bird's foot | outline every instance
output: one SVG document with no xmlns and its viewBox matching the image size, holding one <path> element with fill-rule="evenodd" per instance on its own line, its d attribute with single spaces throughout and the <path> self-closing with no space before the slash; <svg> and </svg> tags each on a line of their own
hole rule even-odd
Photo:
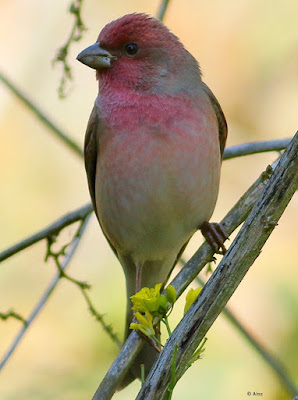
<svg viewBox="0 0 298 400">
<path fill-rule="evenodd" d="M 201 225 L 200 229 L 202 233 L 206 240 L 214 251 L 218 254 L 225 254 L 227 250 L 226 249 L 224 245 L 224 241 L 229 238 L 228 237 L 228 236 L 221 225 L 217 223 L 210 223 L 206 221 Z"/>
<path fill-rule="evenodd" d="M 138 293 L 142 288 L 142 265 L 136 264 L 136 276 L 135 289 L 135 293 Z"/>
</svg>

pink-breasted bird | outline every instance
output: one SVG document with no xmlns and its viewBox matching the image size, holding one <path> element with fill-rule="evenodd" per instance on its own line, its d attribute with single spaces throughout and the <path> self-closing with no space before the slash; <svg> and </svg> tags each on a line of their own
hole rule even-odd
<svg viewBox="0 0 298 400">
<path fill-rule="evenodd" d="M 89 120 L 85 140 L 85 162 L 90 192 L 95 212 L 104 234 L 123 267 L 126 278 L 127 294 L 127 337 L 132 316 L 130 297 L 143 286 L 152 287 L 157 283 L 165 283 L 189 240 L 199 228 L 212 246 L 225 252 L 223 242 L 226 237 L 218 225 L 208 223 L 214 209 L 218 192 L 221 162 L 227 135 L 227 127 L 224 115 L 218 102 L 209 88 L 202 82 L 200 69 L 196 60 L 183 46 L 179 39 L 158 20 L 147 15 L 135 13 L 119 18 L 104 27 L 95 43 L 78 54 L 78 60 L 95 70 L 99 85 L 99 92 Z M 140 375 L 140 364 L 144 363 L 147 374 L 159 353 L 146 343 L 121 385 L 123 387 Z"/>
</svg>

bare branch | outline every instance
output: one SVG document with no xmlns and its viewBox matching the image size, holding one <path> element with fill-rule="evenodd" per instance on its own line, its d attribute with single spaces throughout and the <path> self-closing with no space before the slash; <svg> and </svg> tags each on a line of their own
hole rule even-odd
<svg viewBox="0 0 298 400">
<path fill-rule="evenodd" d="M 256 181 L 245 193 L 227 214 L 221 222 L 221 224 L 224 228 L 225 232 L 229 235 L 247 218 L 265 186 L 272 173 L 272 167 L 268 166 L 266 170 L 260 176 Z M 173 280 L 171 284 L 176 290 L 178 296 L 180 296 L 186 288 L 197 276 L 205 266 L 208 263 L 214 261 L 214 253 L 207 242 L 204 242 L 194 255 L 190 259 L 179 272 Z"/>
<path fill-rule="evenodd" d="M 170 0 L 162 0 L 160 5 L 159 10 L 157 14 L 157 18 L 161 20 L 162 21 L 164 19 L 166 11 L 167 11 Z"/>
<path fill-rule="evenodd" d="M 225 149 L 223 158 L 226 160 L 229 159 L 242 156 L 249 155 L 266 152 L 276 151 L 280 151 L 284 149 L 290 144 L 291 138 L 284 139 L 274 140 L 254 142 L 232 146 Z"/>
<path fill-rule="evenodd" d="M 20 342 L 31 325 L 37 316 L 43 308 L 56 287 L 61 278 L 59 273 L 57 275 L 52 281 L 43 295 L 33 310 L 26 323 L 19 332 L 16 336 L 12 343 L 7 352 L 4 356 L 0 363 L 0 371 L 8 361 Z M 63 262 L 61 263 L 61 267 L 64 271 L 67 268 L 72 258 L 73 257 L 88 224 L 90 217 L 86 216 L 73 240 L 69 247 L 69 251 L 65 256 Z"/>
<path fill-rule="evenodd" d="M 165 345 L 158 360 L 151 370 L 147 379 L 136 399 L 156 400 L 161 399 L 166 395 L 168 386 L 171 379 L 171 372 L 168 367 L 172 359 L 174 347 L 178 345 L 176 374 L 178 378 L 182 376 L 188 361 L 225 305 L 236 289 L 252 264 L 258 256 L 261 250 L 274 228 L 298 186 L 298 131 L 291 143 L 281 158 L 272 176 L 269 180 L 260 197 L 249 216 L 218 267 L 204 287 L 201 293 L 186 314 Z"/>
<path fill-rule="evenodd" d="M 57 127 L 57 125 L 46 116 L 44 112 L 40 110 L 40 108 L 29 99 L 14 83 L 6 77 L 0 71 L 0 79 L 5 85 L 8 88 L 17 96 L 19 100 L 21 100 L 23 104 L 29 108 L 33 113 L 46 127 L 50 129 L 50 131 L 67 145 L 74 152 L 81 157 L 83 156 L 82 150 L 78 144 L 67 134 Z"/>
<path fill-rule="evenodd" d="M 290 378 L 287 372 L 286 366 L 282 364 L 280 360 L 275 356 L 261 343 L 253 335 L 239 320 L 235 315 L 229 308 L 230 307 L 225 307 L 222 312 L 222 313 L 227 319 L 238 331 L 256 351 L 263 359 L 272 369 L 276 374 L 290 395 L 291 394 L 298 393 L 298 389 Z M 206 284 L 200 277 L 197 277 L 196 280 L 202 287 Z"/>
<path fill-rule="evenodd" d="M 141 349 L 144 343 L 142 338 L 138 335 L 137 331 L 132 331 L 128 338 L 124 344 L 119 354 L 111 366 L 108 372 L 100 384 L 97 390 L 92 399 L 93 400 L 107 400 L 111 399 L 113 395 L 116 390 L 117 386 L 129 369 L 130 366 L 136 356 Z"/>
<path fill-rule="evenodd" d="M 122 343 L 115 332 L 114 331 L 112 325 L 108 324 L 104 321 L 104 315 L 100 314 L 96 309 L 91 301 L 86 289 L 79 285 L 78 285 L 86 301 L 90 312 L 100 324 L 103 329 L 108 335 L 113 342 L 120 348 L 122 345 Z"/>
<path fill-rule="evenodd" d="M 99 386 L 92 400 L 107 400 L 111 399 L 119 383 L 128 370 L 130 365 L 137 354 L 140 350 L 143 344 L 142 340 L 136 331 L 133 331 L 128 338 L 116 359 L 111 366 L 104 379 Z M 228 234 L 230 234 L 246 219 L 260 195 L 265 186 L 265 182 L 269 179 L 272 170 L 270 166 L 246 192 L 221 222 Z M 213 260 L 213 252 L 209 245 L 205 242 L 183 268 L 170 284 L 174 286 L 179 297 L 183 291 L 209 261 Z"/>
<path fill-rule="evenodd" d="M 52 121 L 31 101 L 30 101 L 26 95 L 22 93 L 20 89 L 0 72 L 0 80 L 23 102 L 34 114 L 37 118 L 41 121 L 60 139 L 72 150 L 81 157 L 83 156 L 82 150 L 77 143 L 76 143 Z M 225 149 L 224 155 L 224 159 L 229 159 L 242 156 L 271 151 L 280 151 L 285 149 L 289 143 L 291 139 L 287 138 L 288 139 L 271 140 L 267 141 L 247 143 L 229 147 Z"/>
<path fill-rule="evenodd" d="M 57 220 L 45 228 L 13 245 L 0 253 L 0 262 L 8 258 L 34 244 L 46 238 L 57 235 L 62 229 L 78 221 L 83 220 L 93 211 L 93 206 L 89 203 L 61 217 Z"/>
<path fill-rule="evenodd" d="M 92 287 L 86 282 L 75 279 L 65 272 L 62 265 L 60 261 L 60 257 L 65 255 L 66 249 L 71 244 L 64 245 L 61 249 L 57 251 L 53 251 L 52 248 L 53 240 L 48 239 L 47 253 L 45 258 L 47 262 L 49 258 L 53 259 L 58 270 L 60 278 L 64 278 L 76 285 L 78 287 L 87 303 L 89 311 L 96 319 L 114 343 L 120 348 L 122 344 L 117 335 L 113 330 L 112 326 L 105 323 L 103 315 L 98 312 L 93 304 L 87 291 Z M 81 225 L 76 236 L 80 233 L 80 231 L 82 224 Z"/>
<path fill-rule="evenodd" d="M 50 225 L 35 234 L 24 239 L 12 246 L 4 250 L 0 254 L 0 262 L 10 257 L 18 252 L 47 237 L 56 234 L 65 227 L 81 219 L 93 210 L 91 203 L 84 206 L 60 218 Z M 278 148 L 284 148 L 287 146 L 290 139 L 283 139 L 283 140 L 263 142 L 254 142 L 230 147 L 225 150 L 225 155 L 227 152 L 227 159 L 244 155 L 245 151 L 250 151 L 246 154 L 252 154 L 252 147 L 256 153 L 260 148 L 259 143 L 262 143 L 263 149 L 266 145 L 268 151 L 274 151 Z"/>
<path fill-rule="evenodd" d="M 60 218 L 48 227 L 45 228 L 35 234 L 24 239 L 12 246 L 4 250 L 0 254 L 0 262 L 10 257 L 20 251 L 45 238 L 58 232 L 63 228 L 83 218 L 87 214 L 93 210 L 91 203 L 84 206 Z M 234 158 L 240 156 L 255 154 L 259 152 L 282 150 L 286 148 L 290 141 L 290 139 L 280 139 L 282 140 L 277 140 L 261 142 L 254 142 L 225 148 L 224 159 Z M 1 80 L 1 73 L 0 78 Z"/>
<path fill-rule="evenodd" d="M 60 98 L 65 98 L 67 94 L 65 93 L 67 81 L 68 82 L 72 80 L 71 68 L 68 62 L 67 58 L 70 45 L 75 41 L 79 41 L 82 37 L 82 33 L 86 30 L 81 17 L 82 0 L 73 0 L 69 8 L 69 12 L 74 15 L 74 23 L 70 33 L 69 37 L 66 42 L 58 51 L 58 53 L 52 63 L 61 62 L 63 66 L 63 73 L 58 91 Z"/>
<path fill-rule="evenodd" d="M 90 214 L 93 208 L 91 204 L 87 204 L 86 206 L 82 207 L 75 211 L 66 215 L 43 230 L 28 238 L 16 245 L 11 247 L 10 255 L 8 249 L 5 252 L 7 257 L 22 249 L 31 245 L 42 239 L 47 239 L 48 244 L 47 249 L 46 259 L 53 258 L 58 269 L 58 276 L 54 279 L 27 321 L 18 314 L 14 312 L 4 313 L 0 314 L 0 318 L 5 319 L 12 317 L 23 321 L 26 326 L 30 324 L 42 308 L 60 279 L 65 278 L 75 284 L 80 290 L 88 306 L 89 310 L 112 340 L 115 343 L 120 347 L 121 342 L 110 325 L 106 324 L 104 320 L 103 315 L 98 312 L 93 304 L 87 291 L 91 287 L 86 282 L 82 282 L 75 279 L 66 274 L 65 269 L 69 262 L 77 246 L 73 247 L 81 237 L 85 229 L 85 223 L 87 219 L 89 220 Z M 63 228 L 80 220 L 80 225 L 70 244 L 65 245 L 58 251 L 54 252 L 51 247 L 54 242 L 53 236 L 58 235 Z M 15 339 L 8 352 L 0 365 L 0 370 L 8 360 L 20 341 L 26 331 L 27 328 L 21 330 Z M 65 259 L 60 261 L 61 256 Z M 67 252 L 67 247 L 70 250 Z"/>
<path fill-rule="evenodd" d="M 27 325 L 27 321 L 21 315 L 17 313 L 12 310 L 7 311 L 9 312 L 4 313 L 0 312 L 0 319 L 4 320 L 4 321 L 10 318 L 12 318 L 22 322 L 25 326 Z"/>
</svg>

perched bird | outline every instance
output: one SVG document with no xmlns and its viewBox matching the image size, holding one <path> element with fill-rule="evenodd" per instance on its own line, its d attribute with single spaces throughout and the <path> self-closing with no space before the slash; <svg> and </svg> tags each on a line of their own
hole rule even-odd
<svg viewBox="0 0 298 400">
<path fill-rule="evenodd" d="M 127 337 L 132 316 L 130 297 L 143 286 L 152 287 L 157 283 L 165 283 L 192 235 L 199 229 L 216 251 L 225 251 L 223 242 L 226 238 L 219 225 L 208 223 L 214 209 L 218 192 L 222 156 L 227 136 L 227 127 L 224 115 L 218 102 L 209 88 L 202 82 L 200 69 L 196 60 L 184 47 L 177 37 L 173 34 L 158 20 L 147 15 L 134 13 L 115 20 L 104 27 L 95 43 L 81 52 L 76 59 L 96 70 L 99 92 L 89 120 L 85 140 L 85 162 L 90 192 L 95 212 L 104 234 L 123 267 L 126 278 L 127 296 Z M 144 363 L 147 374 L 159 353 L 146 343 L 121 385 L 123 387 L 140 375 L 140 364 Z"/>
</svg>

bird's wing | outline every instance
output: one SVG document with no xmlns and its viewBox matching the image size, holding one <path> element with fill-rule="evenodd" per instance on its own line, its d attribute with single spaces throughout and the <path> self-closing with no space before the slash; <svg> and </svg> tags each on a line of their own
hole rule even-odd
<svg viewBox="0 0 298 400">
<path fill-rule="evenodd" d="M 203 82 L 202 81 L 204 91 L 206 92 L 212 105 L 216 115 L 218 123 L 219 131 L 219 139 L 221 155 L 223 157 L 224 150 L 226 142 L 228 131 L 227 123 L 223 112 L 219 103 L 214 95 L 207 85 Z"/>
<path fill-rule="evenodd" d="M 91 198 L 94 210 L 97 217 L 102 230 L 114 253 L 118 257 L 117 253 L 115 249 L 112 245 L 110 241 L 105 233 L 100 220 L 98 217 L 96 208 L 95 191 L 96 169 L 98 153 L 100 145 L 100 136 L 104 129 L 99 114 L 98 110 L 96 106 L 94 106 L 89 119 L 85 136 L 84 151 L 85 167 L 87 175 L 88 185 Z"/>
<path fill-rule="evenodd" d="M 96 213 L 95 192 L 95 181 L 96 171 L 97 157 L 99 141 L 98 137 L 100 132 L 100 120 L 97 116 L 96 107 L 94 106 L 89 119 L 85 136 L 84 149 L 85 168 L 87 173 L 88 184 L 89 190 L 95 213 Z"/>
</svg>

